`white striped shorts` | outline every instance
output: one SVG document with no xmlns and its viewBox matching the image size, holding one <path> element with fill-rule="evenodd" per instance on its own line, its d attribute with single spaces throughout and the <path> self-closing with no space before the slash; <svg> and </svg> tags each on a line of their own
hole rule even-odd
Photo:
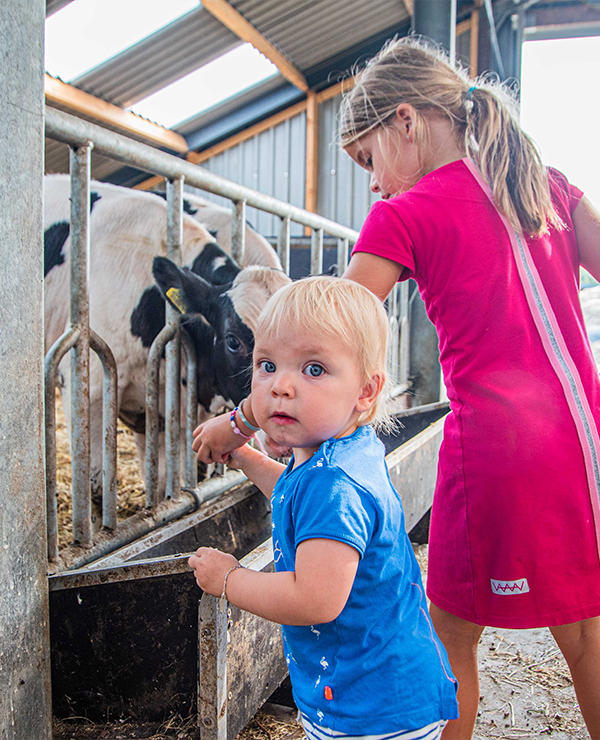
<svg viewBox="0 0 600 740">
<path fill-rule="evenodd" d="M 307 740 L 394 740 L 398 739 L 405 740 L 439 740 L 447 721 L 443 720 L 433 723 L 419 729 L 407 730 L 403 730 L 375 735 L 350 735 L 313 725 L 305 714 L 299 713 L 304 729 Z"/>
</svg>

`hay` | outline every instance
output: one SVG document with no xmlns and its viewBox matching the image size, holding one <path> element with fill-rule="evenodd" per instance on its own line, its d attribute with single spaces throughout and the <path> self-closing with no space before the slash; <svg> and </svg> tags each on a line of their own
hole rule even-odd
<svg viewBox="0 0 600 740">
<path fill-rule="evenodd" d="M 117 437 L 117 518 L 119 522 L 145 507 L 145 489 L 137 454 L 137 449 L 133 433 L 120 422 L 118 422 Z M 56 399 L 56 428 L 57 464 L 57 504 L 59 549 L 72 542 L 71 460 L 69 440 L 61 398 L 57 390 Z"/>
</svg>

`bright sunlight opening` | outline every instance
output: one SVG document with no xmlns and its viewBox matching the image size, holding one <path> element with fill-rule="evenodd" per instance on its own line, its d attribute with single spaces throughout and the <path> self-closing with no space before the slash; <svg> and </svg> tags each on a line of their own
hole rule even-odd
<svg viewBox="0 0 600 740">
<path fill-rule="evenodd" d="M 45 60 L 47 72 L 67 82 L 71 81 L 155 32 L 198 6 L 200 0 L 74 0 L 46 20 Z"/>
<path fill-rule="evenodd" d="M 521 109 L 521 121 L 524 128 L 533 138 L 541 150 L 544 163 L 562 171 L 572 183 L 581 189 L 596 207 L 600 209 L 600 146 L 598 140 L 598 122 L 600 118 L 600 37 L 583 37 L 553 40 L 529 41 L 523 45 Z"/>
<path fill-rule="evenodd" d="M 244 44 L 162 89 L 132 106 L 130 110 L 155 122 L 169 128 L 205 110 L 278 73 L 277 68 L 250 44 Z"/>
</svg>

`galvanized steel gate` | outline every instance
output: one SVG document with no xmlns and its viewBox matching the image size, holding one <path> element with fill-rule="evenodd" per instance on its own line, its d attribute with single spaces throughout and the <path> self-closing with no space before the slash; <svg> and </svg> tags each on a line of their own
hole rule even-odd
<svg viewBox="0 0 600 740">
<path fill-rule="evenodd" d="M 50 350 L 46 359 L 46 445 L 47 453 L 48 555 L 54 570 L 81 567 L 155 528 L 195 509 L 204 499 L 240 482 L 240 473 L 228 473 L 220 484 L 210 483 L 197 489 L 196 463 L 191 444 L 196 415 L 195 383 L 187 383 L 187 395 L 185 488 L 180 487 L 180 344 L 186 350 L 188 379 L 196 376 L 196 357 L 191 343 L 179 326 L 180 316 L 168 305 L 166 325 L 151 347 L 148 361 L 146 427 L 146 506 L 153 514 L 133 515 L 126 523 L 116 524 L 116 365 L 109 346 L 89 328 L 87 264 L 89 249 L 90 154 L 92 147 L 104 155 L 167 178 L 168 257 L 181 265 L 182 220 L 184 183 L 233 200 L 232 257 L 243 265 L 246 204 L 280 217 L 280 228 L 277 251 L 285 272 L 290 272 L 290 221 L 312 228 L 311 274 L 322 272 L 324 232 L 338 239 L 338 268 L 341 272 L 347 263 L 349 247 L 356 241 L 358 233 L 334 222 L 221 178 L 192 164 L 52 108 L 46 108 L 46 135 L 71 146 L 71 326 Z M 59 556 L 56 508 L 55 428 L 54 396 L 57 366 L 69 349 L 72 354 L 72 450 L 73 536 L 79 547 Z M 89 443 L 89 349 L 99 354 L 104 371 L 103 420 L 103 532 L 94 537 L 91 530 Z M 393 341 L 389 352 L 396 395 L 408 388 L 408 290 L 405 283 L 394 290 L 388 304 Z M 163 350 L 166 354 L 165 426 L 166 430 L 166 492 L 164 500 L 159 499 L 157 466 L 159 417 L 158 407 L 159 369 Z"/>
<path fill-rule="evenodd" d="M 95 589 L 102 584 L 136 582 L 187 573 L 186 558 L 175 554 L 195 549 L 186 533 L 239 506 L 254 506 L 252 486 L 238 487 L 246 478 L 240 471 L 230 471 L 197 486 L 197 467 L 191 444 L 197 416 L 195 351 L 185 332 L 181 332 L 179 315 L 167 305 L 166 324 L 149 351 L 147 374 L 146 444 L 146 510 L 116 524 L 116 366 L 110 347 L 89 327 L 87 267 L 90 248 L 89 221 L 91 148 L 128 165 L 165 177 L 167 184 L 167 257 L 181 265 L 182 224 L 184 184 L 229 198 L 233 203 L 232 257 L 243 265 L 246 204 L 275 215 L 280 219 L 277 251 L 285 272 L 290 272 L 290 223 L 296 222 L 311 229 L 311 274 L 322 272 L 324 233 L 338 240 L 338 270 L 342 272 L 348 261 L 349 249 L 359 234 L 324 218 L 236 184 L 182 160 L 59 111 L 46 108 L 46 135 L 71 146 L 71 326 L 49 351 L 45 363 L 48 538 L 51 596 L 62 605 L 94 600 Z M 205 594 L 199 603 L 197 653 L 199 671 L 198 708 L 203 738 L 232 738 L 286 674 L 278 627 L 246 614 Z M 71 350 L 73 534 L 77 544 L 58 551 L 56 500 L 55 388 L 58 363 Z M 102 532 L 92 534 L 89 447 L 89 349 L 97 353 L 104 369 L 103 406 L 103 473 Z M 392 338 L 390 358 L 395 396 L 407 390 L 409 357 L 409 302 L 406 282 L 394 290 L 388 302 Z M 159 373 L 164 350 L 165 358 L 166 493 L 161 499 L 158 486 Z M 185 486 L 180 485 L 180 364 L 181 344 L 185 351 L 187 367 Z M 269 531 L 257 532 L 252 546 L 263 542 L 243 559 L 248 568 L 273 568 Z M 73 590 L 87 587 L 84 597 L 72 602 Z M 440 440 L 437 433 L 432 450 L 435 455 Z M 269 648 L 256 653 L 256 641 Z M 248 653 L 257 658 L 248 669 Z M 233 641 L 237 647 L 237 659 L 231 655 Z"/>
</svg>

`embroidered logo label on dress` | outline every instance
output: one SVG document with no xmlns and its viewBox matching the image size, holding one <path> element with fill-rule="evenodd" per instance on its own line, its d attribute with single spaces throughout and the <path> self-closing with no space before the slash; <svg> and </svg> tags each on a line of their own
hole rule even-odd
<svg viewBox="0 0 600 740">
<path fill-rule="evenodd" d="M 530 591 L 527 578 L 517 579 L 518 580 L 504 581 L 490 579 L 492 591 L 496 594 L 501 595 L 511 595 L 528 593 Z"/>
</svg>

